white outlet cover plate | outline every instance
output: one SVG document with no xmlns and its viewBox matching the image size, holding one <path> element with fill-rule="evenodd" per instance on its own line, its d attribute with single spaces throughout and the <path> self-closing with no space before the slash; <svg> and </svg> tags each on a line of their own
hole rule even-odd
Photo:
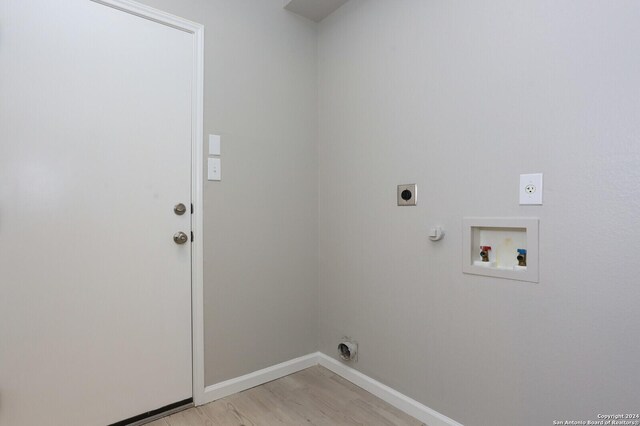
<svg viewBox="0 0 640 426">
<path fill-rule="evenodd" d="M 208 158 L 208 181 L 221 181 L 221 158 Z"/>
<path fill-rule="evenodd" d="M 520 205 L 543 205 L 543 173 L 537 173 L 535 174 L 524 174 L 520 175 L 519 194 L 519 201 Z"/>
</svg>

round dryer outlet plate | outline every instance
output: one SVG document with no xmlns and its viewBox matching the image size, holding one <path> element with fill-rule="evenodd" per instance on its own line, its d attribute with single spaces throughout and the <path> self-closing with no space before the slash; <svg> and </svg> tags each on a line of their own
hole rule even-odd
<svg viewBox="0 0 640 426">
<path fill-rule="evenodd" d="M 397 206 L 416 206 L 417 202 L 417 184 L 404 184 L 402 185 L 398 185 L 397 190 Z"/>
</svg>

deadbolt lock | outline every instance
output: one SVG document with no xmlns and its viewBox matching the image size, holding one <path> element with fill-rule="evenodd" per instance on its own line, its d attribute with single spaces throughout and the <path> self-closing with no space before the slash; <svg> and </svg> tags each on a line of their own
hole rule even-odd
<svg viewBox="0 0 640 426">
<path fill-rule="evenodd" d="M 180 203 L 174 206 L 174 212 L 175 214 L 180 216 L 184 214 L 186 211 L 186 207 L 184 204 Z"/>
</svg>

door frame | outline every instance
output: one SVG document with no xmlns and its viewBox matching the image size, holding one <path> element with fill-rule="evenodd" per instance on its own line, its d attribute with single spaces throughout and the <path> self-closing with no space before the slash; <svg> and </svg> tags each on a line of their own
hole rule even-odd
<svg viewBox="0 0 640 426">
<path fill-rule="evenodd" d="M 204 26 L 134 1 L 128 0 L 89 0 L 97 3 L 192 34 L 194 58 L 193 69 L 192 105 L 191 166 L 191 200 L 193 207 L 191 229 L 193 236 L 191 256 L 192 324 L 192 388 L 194 404 L 199 405 L 204 404 L 204 332 L 203 247 L 203 147 L 202 143 L 203 139 L 204 95 Z"/>
</svg>

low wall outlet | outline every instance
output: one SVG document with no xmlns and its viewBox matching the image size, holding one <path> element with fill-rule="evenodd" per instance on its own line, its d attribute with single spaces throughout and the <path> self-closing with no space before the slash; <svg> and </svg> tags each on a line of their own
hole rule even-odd
<svg viewBox="0 0 640 426">
<path fill-rule="evenodd" d="M 520 175 L 519 194 L 520 205 L 543 205 L 543 173 L 538 173 L 536 174 L 524 174 Z"/>
</svg>

